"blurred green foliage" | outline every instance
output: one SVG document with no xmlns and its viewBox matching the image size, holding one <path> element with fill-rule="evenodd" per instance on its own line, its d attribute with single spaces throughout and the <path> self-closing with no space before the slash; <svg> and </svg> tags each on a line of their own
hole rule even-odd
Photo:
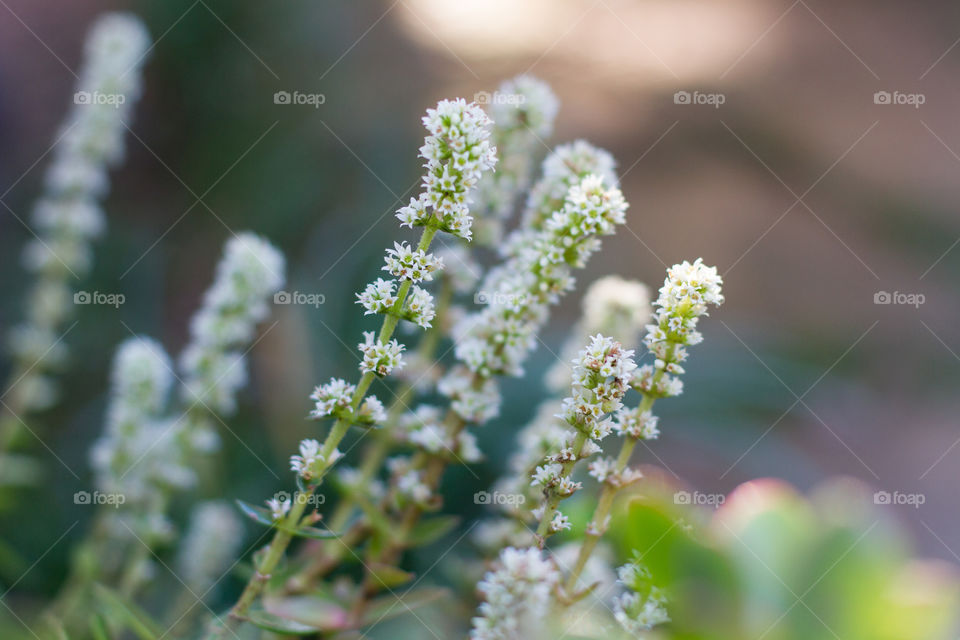
<svg viewBox="0 0 960 640">
<path fill-rule="evenodd" d="M 901 531 L 874 503 L 874 495 L 865 486 L 847 479 L 832 480 L 816 489 L 808 500 L 780 480 L 762 479 L 739 486 L 716 512 L 709 516 L 678 504 L 665 492 L 631 500 L 616 517 L 611 532 L 624 559 L 638 552 L 653 574 L 655 583 L 668 592 L 671 620 L 658 637 L 680 640 L 739 640 L 758 637 L 770 640 L 809 640 L 813 638 L 841 638 L 845 640 L 942 640 L 950 637 L 960 611 L 960 584 L 955 566 L 912 559 Z"/>
</svg>

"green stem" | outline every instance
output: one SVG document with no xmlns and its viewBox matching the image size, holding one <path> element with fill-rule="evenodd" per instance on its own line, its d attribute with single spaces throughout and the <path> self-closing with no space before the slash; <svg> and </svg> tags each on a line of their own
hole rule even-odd
<svg viewBox="0 0 960 640">
<path fill-rule="evenodd" d="M 573 569 L 566 579 L 565 590 L 569 595 L 575 588 L 578 578 L 597 545 L 603 534 L 603 529 L 613 504 L 614 499 L 619 488 L 609 484 L 605 484 L 602 490 L 596 507 Z M 616 473 L 620 474 L 625 470 L 638 439 L 630 437 L 624 437 L 616 462 Z M 643 398 L 636 411 L 638 415 L 651 410 L 656 399 L 654 395 L 644 393 Z M 651 389 L 656 389 L 656 385 L 664 375 L 664 370 L 660 369 L 654 374 L 651 385 Z M 667 352 L 666 359 L 672 361 L 676 346 L 671 346 Z"/>
<path fill-rule="evenodd" d="M 298 528 L 308 500 L 299 498 L 300 492 L 294 494 L 293 504 L 289 513 L 278 525 L 261 561 L 257 563 L 256 571 L 247 584 L 225 620 L 212 624 L 206 636 L 207 640 L 221 639 L 229 632 L 235 631 L 246 618 L 250 608 L 262 591 L 282 558 L 293 537 L 290 532 Z M 350 428 L 350 421 L 338 417 L 320 449 L 325 464 L 307 493 L 311 493 L 321 484 L 324 477 L 332 466 L 332 455 Z M 412 283 L 407 279 L 398 287 L 397 299 L 390 313 L 385 316 L 378 338 L 380 344 L 389 341 L 399 322 L 399 317 Z M 372 372 L 365 372 L 356 387 L 350 406 L 352 415 L 358 409 L 375 376 Z M 426 251 L 437 231 L 435 227 L 424 227 L 417 249 Z"/>
<path fill-rule="evenodd" d="M 336 567 L 349 548 L 363 540 L 368 530 L 366 523 L 358 523 L 338 539 L 326 541 L 321 545 L 321 551 L 310 558 L 307 566 L 292 577 L 287 589 L 292 592 L 300 592 L 314 580 Z M 365 448 L 361 456 L 359 487 L 367 487 L 376 476 L 390 451 L 392 442 L 387 428 L 371 432 L 370 437 L 374 439 Z M 453 288 L 448 278 L 444 278 L 437 300 L 436 315 L 431 328 L 426 332 L 417 349 L 418 359 L 422 362 L 431 362 L 439 346 L 442 335 L 441 326 L 442 320 L 453 299 Z M 330 530 L 337 532 L 345 528 L 356 509 L 363 506 L 357 493 L 351 493 L 344 496 L 337 505 L 327 525 Z M 409 409 L 409 405 L 415 394 L 415 381 L 408 381 L 398 390 L 388 410 L 386 425 L 393 425 L 402 413 Z"/>
<path fill-rule="evenodd" d="M 546 504 L 536 534 L 539 546 L 543 548 L 548 531 L 554 515 L 560 502 L 562 497 L 553 491 L 549 491 Z M 574 455 L 573 459 L 563 462 L 561 476 L 565 477 L 569 475 L 578 461 L 580 457 L 583 447 L 587 440 L 587 434 L 578 429 L 577 434 L 571 447 Z"/>
</svg>

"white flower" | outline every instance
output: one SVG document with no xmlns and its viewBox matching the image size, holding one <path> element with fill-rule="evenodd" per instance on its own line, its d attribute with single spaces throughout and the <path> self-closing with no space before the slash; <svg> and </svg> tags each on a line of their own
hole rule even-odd
<svg viewBox="0 0 960 640">
<path fill-rule="evenodd" d="M 476 463 L 484 459 L 475 437 L 472 433 L 464 430 L 459 433 L 457 444 L 457 454 L 464 463 Z"/>
<path fill-rule="evenodd" d="M 299 455 L 292 455 L 290 461 L 291 470 L 295 472 L 305 480 L 310 480 L 314 475 L 317 470 L 316 465 L 324 460 L 324 456 L 320 454 L 321 445 L 316 439 L 303 439 L 299 445 Z"/>
<path fill-rule="evenodd" d="M 364 401 L 360 408 L 358 415 L 364 423 L 375 424 L 386 422 L 387 417 L 387 413 L 381 401 L 374 396 L 368 396 Z"/>
<path fill-rule="evenodd" d="M 432 281 L 434 272 L 444 267 L 441 259 L 420 249 L 412 249 L 406 242 L 400 243 L 394 242 L 394 249 L 386 249 L 385 264 L 382 270 L 387 271 L 396 277 L 416 283 L 423 281 Z"/>
<path fill-rule="evenodd" d="M 665 608 L 666 598 L 660 589 L 651 585 L 651 577 L 649 571 L 636 559 L 618 568 L 619 582 L 627 591 L 614 599 L 613 606 L 614 617 L 621 626 L 632 635 L 640 637 L 655 626 L 671 621 Z M 648 595 L 641 597 L 641 592 Z"/>
<path fill-rule="evenodd" d="M 571 143 L 559 146 L 545 158 L 542 167 L 542 176 L 531 188 L 522 217 L 522 224 L 507 239 L 504 250 L 508 255 L 516 255 L 542 227 L 544 222 L 556 211 L 561 208 L 569 188 L 591 173 L 600 176 L 609 188 L 617 188 L 618 180 L 615 170 L 617 164 L 609 153 L 582 140 Z"/>
<path fill-rule="evenodd" d="M 396 487 L 399 492 L 415 503 L 420 504 L 424 504 L 430 499 L 431 495 L 430 487 L 425 483 L 419 473 L 415 470 L 411 470 L 399 476 L 396 480 Z"/>
<path fill-rule="evenodd" d="M 432 295 L 427 291 L 415 285 L 413 285 L 405 304 L 406 310 L 407 318 L 423 328 L 430 328 L 433 320 L 436 314 Z"/>
<path fill-rule="evenodd" d="M 655 439 L 660 435 L 657 426 L 659 418 L 653 414 L 648 410 L 638 414 L 635 409 L 627 409 L 625 408 L 618 413 L 614 428 L 620 436 L 629 436 L 637 439 L 650 440 Z"/>
<path fill-rule="evenodd" d="M 271 513 L 272 519 L 276 522 L 282 520 L 289 512 L 291 508 L 291 500 L 279 500 L 276 498 L 268 499 L 266 503 Z"/>
<path fill-rule="evenodd" d="M 496 374 L 519 375 L 522 371 L 521 363 L 536 343 L 536 333 L 547 318 L 549 306 L 556 303 L 561 295 L 573 286 L 572 269 L 583 267 L 589 256 L 599 248 L 597 236 L 613 233 L 615 225 L 623 222 L 627 206 L 619 190 L 604 188 L 602 179 L 596 176 L 588 176 L 569 189 L 563 208 L 555 212 L 543 229 L 531 235 L 513 258 L 491 272 L 479 290 L 492 292 L 490 303 L 480 312 L 463 319 L 464 330 L 455 350 L 457 358 L 473 371 L 485 376 Z"/>
<path fill-rule="evenodd" d="M 468 193 L 476 187 L 482 173 L 493 168 L 496 161 L 495 150 L 488 141 L 491 121 L 477 105 L 459 99 L 441 101 L 435 109 L 428 109 L 423 122 L 429 133 L 419 153 L 425 160 L 426 171 L 422 179 L 423 192 L 398 211 L 397 216 L 403 226 L 434 225 L 438 228 L 468 240 L 472 237 L 471 229 L 473 221 L 468 205 Z"/>
<path fill-rule="evenodd" d="M 190 452 L 185 450 L 177 436 L 180 432 L 176 425 L 163 422 L 169 391 L 173 382 L 172 364 L 160 344 L 149 338 L 129 338 L 120 345 L 114 357 L 111 374 L 111 389 L 104 432 L 91 449 L 91 462 L 99 489 L 106 493 L 123 493 L 127 499 L 127 508 L 137 511 L 142 515 L 154 510 L 153 505 L 161 502 L 170 484 L 189 485 L 195 478 L 186 458 Z"/>
<path fill-rule="evenodd" d="M 555 485 L 559 480 L 563 467 L 559 464 L 554 463 L 537 466 L 532 477 L 532 485 L 539 485 L 545 487 L 550 487 Z"/>
<path fill-rule="evenodd" d="M 26 269 L 38 275 L 28 295 L 23 322 L 11 332 L 11 341 L 18 345 L 21 336 L 61 336 L 66 322 L 75 310 L 70 303 L 76 279 L 86 276 L 93 263 L 93 239 L 102 234 L 106 225 L 100 202 L 109 189 L 108 170 L 122 161 L 125 135 L 140 92 L 142 66 L 150 45 L 149 35 L 140 20 L 131 14 L 107 13 L 97 19 L 87 37 L 72 106 L 52 149 L 52 160 L 44 176 L 44 193 L 35 206 L 30 221 L 33 238 L 23 249 L 22 262 Z M 19 411 L 26 418 L 26 413 L 47 408 L 57 399 L 57 386 L 51 373 L 57 370 L 57 360 L 66 357 L 67 343 L 59 343 L 52 358 L 23 357 L 21 348 L 13 348 L 20 362 L 10 376 L 17 380 Z"/>
<path fill-rule="evenodd" d="M 339 409 L 343 409 L 349 406 L 356 388 L 342 379 L 335 378 L 326 384 L 316 387 L 310 397 L 316 402 L 315 408 L 309 415 L 314 418 L 322 418 L 333 414 Z"/>
<path fill-rule="evenodd" d="M 522 75 L 502 83 L 494 95 L 489 107 L 494 123 L 493 136 L 499 158 L 496 172 L 485 174 L 478 188 L 478 200 L 484 210 L 484 215 L 478 217 L 478 238 L 485 244 L 494 245 L 500 241 L 504 222 L 513 212 L 521 193 L 527 190 L 530 184 L 536 159 L 545 139 L 551 135 L 559 103 L 547 84 L 529 75 Z"/>
<path fill-rule="evenodd" d="M 364 342 L 359 344 L 358 348 L 363 355 L 359 370 L 364 373 L 371 372 L 380 377 L 387 376 L 393 369 L 403 366 L 401 354 L 405 347 L 394 339 L 386 343 L 382 343 L 377 340 L 373 332 L 364 332 Z"/>
<path fill-rule="evenodd" d="M 601 458 L 591 462 L 588 466 L 589 474 L 602 484 L 605 481 L 616 473 L 616 464 L 614 460 L 610 458 Z"/>
<path fill-rule="evenodd" d="M 356 294 L 358 304 L 362 304 L 366 310 L 365 315 L 377 313 L 385 313 L 391 309 L 397 300 L 395 293 L 396 289 L 396 281 L 379 278 L 374 282 L 368 284 L 363 292 Z"/>
<path fill-rule="evenodd" d="M 550 530 L 553 534 L 562 531 L 571 529 L 571 523 L 567 517 L 558 511 L 555 513 L 550 525 Z"/>
<path fill-rule="evenodd" d="M 501 552 L 496 568 L 486 574 L 477 587 L 484 599 L 478 609 L 478 615 L 473 618 L 473 627 L 470 634 L 471 640 L 518 640 L 524 638 L 538 638 L 544 635 L 553 589 L 560 581 L 560 574 L 550 560 L 544 559 L 536 548 L 522 549 L 508 547 Z"/>
<path fill-rule="evenodd" d="M 217 412 L 225 414 L 234 411 L 236 391 L 246 380 L 243 354 L 254 337 L 256 325 L 269 315 L 268 301 L 284 284 L 284 256 L 265 240 L 252 233 L 242 233 L 227 242 L 212 285 L 205 294 L 202 307 L 190 321 L 191 339 L 179 361 L 184 374 L 186 400 L 204 405 Z"/>
<path fill-rule="evenodd" d="M 590 343 L 574 362 L 572 377 L 572 395 L 564 400 L 564 416 L 570 424 L 587 433 L 595 440 L 600 440 L 611 431 L 610 421 L 602 419 L 604 415 L 618 411 L 621 406 L 621 400 L 629 385 L 636 365 L 632 358 L 633 351 L 623 349 L 619 343 L 599 334 L 592 338 Z"/>
</svg>

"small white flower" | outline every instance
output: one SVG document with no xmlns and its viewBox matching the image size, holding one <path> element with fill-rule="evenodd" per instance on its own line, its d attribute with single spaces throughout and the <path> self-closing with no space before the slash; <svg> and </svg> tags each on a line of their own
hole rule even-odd
<svg viewBox="0 0 960 640">
<path fill-rule="evenodd" d="M 339 409 L 344 409 L 350 405 L 356 387 L 339 378 L 335 378 L 326 384 L 316 387 L 310 397 L 316 402 L 315 408 L 309 415 L 317 419 L 332 415 Z"/>
<path fill-rule="evenodd" d="M 543 557 L 537 548 L 520 549 L 509 547 L 501 552 L 496 568 L 485 575 L 477 587 L 485 601 L 478 607 L 478 615 L 473 618 L 473 627 L 470 633 L 471 640 L 500 640 L 541 637 L 549 609 L 552 590 L 559 582 L 561 576 L 552 562 Z"/>
<path fill-rule="evenodd" d="M 405 242 L 399 243 L 394 241 L 394 249 L 386 249 L 385 266 L 381 269 L 388 272 L 393 276 L 416 283 L 433 280 L 433 273 L 444 267 L 441 259 L 420 249 L 413 249 Z"/>
<path fill-rule="evenodd" d="M 409 319 L 424 329 L 429 329 L 436 314 L 432 295 L 427 291 L 414 284 L 405 303 L 408 320 Z"/>
<path fill-rule="evenodd" d="M 363 292 L 356 294 L 358 299 L 357 303 L 363 305 L 366 310 L 365 315 L 377 313 L 385 313 L 391 309 L 396 302 L 397 298 L 395 294 L 396 288 L 396 281 L 379 278 L 374 282 L 368 284 Z"/>
<path fill-rule="evenodd" d="M 558 511 L 556 511 L 550 525 L 550 532 L 557 533 L 571 528 L 571 523 L 567 517 Z"/>
<path fill-rule="evenodd" d="M 267 501 L 266 503 L 271 512 L 271 516 L 275 522 L 282 520 L 289 512 L 291 508 L 291 500 L 279 500 L 274 498 Z"/>
<path fill-rule="evenodd" d="M 381 401 L 374 396 L 368 396 L 364 401 L 360 408 L 358 415 L 363 421 L 373 424 L 384 423 L 387 418 L 387 413 Z"/>
<path fill-rule="evenodd" d="M 321 445 L 316 439 L 305 439 L 300 442 L 299 449 L 300 454 L 291 456 L 290 462 L 291 470 L 295 472 L 306 480 L 311 479 L 316 471 L 316 465 L 325 459 L 320 453 Z"/>
<path fill-rule="evenodd" d="M 380 343 L 373 332 L 364 332 L 364 342 L 358 345 L 358 349 L 362 352 L 363 356 L 359 369 L 364 373 L 371 372 L 380 377 L 388 375 L 392 370 L 403 366 L 401 354 L 405 347 L 394 339 L 386 343 Z"/>
</svg>

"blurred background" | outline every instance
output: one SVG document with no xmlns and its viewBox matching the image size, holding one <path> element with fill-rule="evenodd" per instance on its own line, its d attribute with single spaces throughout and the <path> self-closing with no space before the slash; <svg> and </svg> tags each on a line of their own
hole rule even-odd
<svg viewBox="0 0 960 640">
<path fill-rule="evenodd" d="M 289 256 L 289 289 L 325 295 L 320 307 L 278 306 L 253 354 L 252 380 L 224 442 L 219 494 L 256 501 L 288 484 L 286 458 L 296 442 L 319 428 L 306 420 L 312 386 L 332 375 L 353 376 L 360 333 L 378 321 L 360 317 L 353 294 L 378 273 L 383 246 L 401 235 L 392 214 L 418 185 L 421 112 L 439 99 L 492 90 L 504 79 L 528 71 L 551 84 L 562 102 L 553 143 L 585 138 L 615 154 L 630 208 L 627 228 L 608 240 L 553 318 L 522 384 L 505 384 L 508 411 L 479 435 L 490 460 L 473 475 L 457 469 L 446 487 L 448 502 L 477 515 L 468 497 L 496 477 L 517 429 L 527 422 L 544 391 L 539 381 L 576 316 L 585 284 L 609 272 L 660 286 L 666 265 L 700 256 L 723 272 L 727 303 L 703 323 L 705 342 L 692 351 L 684 396 L 658 405 L 663 437 L 640 456 L 696 491 L 725 493 L 745 480 L 775 475 L 805 490 L 827 477 L 849 474 L 882 491 L 924 495 L 922 506 L 888 506 L 909 529 L 922 554 L 960 562 L 960 527 L 954 486 L 960 473 L 957 382 L 960 377 L 960 246 L 960 87 L 960 5 L 949 2 L 908 3 L 887 1 L 526 0 L 238 3 L 219 0 L 136 2 L 1 0 L 0 10 L 0 223 L 0 324 L 4 329 L 19 321 L 25 282 L 19 250 L 32 235 L 23 223 L 38 192 L 47 154 L 70 103 L 84 35 L 95 14 L 108 9 L 132 10 L 145 20 L 155 40 L 124 166 L 113 175 L 108 232 L 98 244 L 94 272 L 82 289 L 124 293 L 122 308 L 82 306 L 68 338 L 74 363 L 65 375 L 63 403 L 33 420 L 51 480 L 2 515 L 3 536 L 19 556 L 41 560 L 18 587 L 39 593 L 52 591 L 65 572 L 69 544 L 51 545 L 74 521 L 84 525 L 90 511 L 72 503 L 72 492 L 90 487 L 87 450 L 101 428 L 108 368 L 114 347 L 133 332 L 157 337 L 175 354 L 184 344 L 188 325 L 230 231 L 253 230 L 274 242 Z M 318 105 L 274 104 L 277 91 L 323 94 Z M 884 293 L 924 294 L 923 305 L 884 304 Z"/>
</svg>

